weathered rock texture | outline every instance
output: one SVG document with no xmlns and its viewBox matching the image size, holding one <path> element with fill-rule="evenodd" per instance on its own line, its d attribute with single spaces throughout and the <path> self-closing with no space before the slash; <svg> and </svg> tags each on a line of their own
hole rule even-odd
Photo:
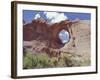
<svg viewBox="0 0 100 80">
<path fill-rule="evenodd" d="M 48 41 L 48 45 L 46 45 L 50 48 L 52 48 L 57 49 L 62 47 L 66 44 L 63 44 L 59 38 L 59 36 L 58 36 L 60 31 L 64 29 L 68 31 L 70 35 L 70 38 L 72 36 L 73 38 L 73 35 L 71 29 L 71 25 L 75 23 L 76 22 L 78 21 L 72 21 L 68 20 L 62 21 L 58 23 L 53 23 L 55 24 L 50 25 L 44 20 L 40 18 L 41 19 L 34 20 L 30 23 L 27 24 L 22 27 L 24 27 L 23 30 L 23 37 L 24 41 L 30 41 L 34 40 L 43 41 Z"/>
<path fill-rule="evenodd" d="M 77 60 L 75 61 L 82 65 L 90 65 L 91 61 L 91 27 L 90 22 L 91 24 L 90 20 L 83 20 L 78 23 L 73 25 L 72 26 L 73 33 L 75 37 L 75 41 L 74 41 L 76 46 L 75 47 L 71 46 L 73 45 L 73 41 L 72 40 L 67 44 L 63 47 L 62 46 L 61 51 L 66 52 L 68 52 L 72 54 L 73 55 L 78 55 L 73 57 L 75 58 L 73 59 Z"/>
<path fill-rule="evenodd" d="M 91 28 L 90 21 L 88 20 L 82 20 L 77 23 L 73 24 L 72 25 L 72 21 L 63 21 L 59 23 L 56 23 L 52 25 L 47 24 L 45 20 L 41 19 L 36 19 L 38 20 L 33 20 L 33 22 L 31 23 L 26 24 L 22 27 L 24 27 L 23 36 L 24 42 L 23 47 L 27 49 L 27 50 L 33 54 L 37 54 L 45 52 L 49 54 L 52 54 L 53 53 L 52 50 L 50 53 L 50 50 L 54 49 L 53 50 L 55 54 L 56 52 L 58 55 L 60 50 L 62 54 L 63 53 L 67 53 L 65 54 L 69 53 L 68 55 L 70 59 L 72 59 L 76 66 L 83 65 L 90 65 L 91 61 L 90 62 L 91 56 L 90 52 L 91 47 L 89 46 L 91 46 L 90 41 L 91 43 L 91 36 L 90 38 L 91 34 Z M 70 40 L 69 42 L 65 44 L 61 43 L 60 39 L 58 38 L 58 34 L 59 32 L 62 28 L 67 30 L 70 34 Z M 57 29 L 60 28 L 59 30 Z M 47 49 L 50 48 L 49 50 Z M 65 26 L 66 24 L 66 28 Z M 73 39 L 74 37 L 74 41 Z"/>
<path fill-rule="evenodd" d="M 78 55 L 79 56 L 75 58 L 79 60 L 77 61 L 82 61 L 80 60 L 86 61 L 87 64 L 89 64 L 90 58 L 91 57 L 90 54 L 90 45 L 91 47 L 90 42 L 91 42 L 90 37 L 91 34 L 90 29 L 91 28 L 90 21 L 88 20 L 84 20 L 77 22 L 79 23 L 72 24 L 72 21 L 63 21 L 59 23 L 56 23 L 52 25 L 49 25 L 45 20 L 41 19 L 36 19 L 38 20 L 33 20 L 32 23 L 25 24 L 23 27 L 24 27 L 23 32 L 24 45 L 23 46 L 29 51 L 32 53 L 37 54 L 42 52 L 46 52 L 50 54 L 51 54 L 49 49 L 48 51 L 47 48 L 48 48 L 52 49 L 51 48 L 58 53 L 60 52 L 58 51 L 64 52 L 68 52 L 74 55 Z M 61 43 L 61 42 L 58 36 L 59 31 L 61 30 L 63 29 L 67 30 L 70 34 L 70 40 L 69 42 L 65 44 Z M 74 36 L 74 41 L 73 39 Z M 74 45 L 76 46 L 73 46 Z"/>
</svg>

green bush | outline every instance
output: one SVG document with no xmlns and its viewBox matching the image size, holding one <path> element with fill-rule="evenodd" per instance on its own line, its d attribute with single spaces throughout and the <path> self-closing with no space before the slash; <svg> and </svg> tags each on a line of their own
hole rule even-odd
<svg viewBox="0 0 100 80">
<path fill-rule="evenodd" d="M 26 52 L 23 59 L 23 68 L 26 69 L 30 69 L 41 68 L 45 68 L 60 67 L 70 67 L 79 66 L 83 66 L 89 64 L 90 62 L 85 61 L 87 60 L 82 60 L 81 57 L 76 56 L 78 55 L 74 55 L 71 53 L 63 53 L 62 52 L 63 56 L 60 56 L 60 59 L 56 57 L 51 57 L 53 58 L 48 57 L 48 55 L 44 53 L 38 54 L 33 54 Z"/>
<path fill-rule="evenodd" d="M 28 53 L 24 56 L 23 61 L 23 68 L 25 69 L 38 68 L 44 68 L 53 67 L 53 64 L 49 57 L 45 54 L 32 54 Z"/>
<path fill-rule="evenodd" d="M 23 65 L 24 69 L 27 69 L 32 68 L 32 56 L 30 54 L 26 54 L 23 59 Z"/>
</svg>

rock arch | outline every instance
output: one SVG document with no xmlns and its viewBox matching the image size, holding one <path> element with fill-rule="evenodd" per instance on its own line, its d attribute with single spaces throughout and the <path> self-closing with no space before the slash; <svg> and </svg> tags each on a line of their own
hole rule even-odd
<svg viewBox="0 0 100 80">
<path fill-rule="evenodd" d="M 74 24 L 78 22 L 80 21 L 77 19 L 72 21 L 70 20 L 65 20 L 58 23 L 56 23 L 49 25 L 45 20 L 37 19 L 39 20 L 34 20 L 30 23 L 23 25 L 23 40 L 26 41 L 30 41 L 34 40 L 41 41 L 46 41 L 47 42 L 46 47 L 47 50 L 44 52 L 47 52 L 48 50 L 49 54 L 50 54 L 52 55 L 53 51 L 51 51 L 50 53 L 50 49 L 54 49 L 55 54 L 56 53 L 57 54 L 55 49 L 59 49 L 63 47 L 65 44 L 61 42 L 62 41 L 58 38 L 60 37 L 58 36 L 60 31 L 64 29 L 69 32 L 70 36 L 70 38 L 72 38 L 74 42 L 75 38 L 72 36 L 74 35 L 71 27 L 73 23 Z M 59 54 L 60 51 L 57 51 Z"/>
</svg>

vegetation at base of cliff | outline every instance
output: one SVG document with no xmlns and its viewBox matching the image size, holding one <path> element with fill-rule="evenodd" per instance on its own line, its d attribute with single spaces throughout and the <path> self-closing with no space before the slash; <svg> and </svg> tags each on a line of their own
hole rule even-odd
<svg viewBox="0 0 100 80">
<path fill-rule="evenodd" d="M 30 69 L 43 68 L 47 68 L 62 67 L 68 67 L 83 66 L 90 65 L 90 61 L 88 60 L 82 60 L 81 57 L 80 57 L 76 55 L 72 55 L 72 53 L 62 53 L 61 57 L 59 59 L 56 57 L 51 57 L 53 58 L 48 57 L 48 55 L 44 53 L 40 54 L 36 54 L 26 53 L 23 58 L 23 69 Z"/>
</svg>

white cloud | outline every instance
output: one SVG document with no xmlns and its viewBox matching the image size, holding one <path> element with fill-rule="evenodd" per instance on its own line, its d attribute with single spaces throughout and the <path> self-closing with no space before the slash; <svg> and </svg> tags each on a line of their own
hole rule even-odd
<svg viewBox="0 0 100 80">
<path fill-rule="evenodd" d="M 64 34 L 68 35 L 70 34 L 66 31 L 64 31 Z"/>
<path fill-rule="evenodd" d="M 69 42 L 66 40 L 62 40 L 62 44 L 63 43 Z"/>
<path fill-rule="evenodd" d="M 34 18 L 35 19 L 37 19 L 41 17 L 40 14 L 36 14 Z"/>
<path fill-rule="evenodd" d="M 44 12 L 45 16 L 46 14 L 47 19 L 51 20 L 50 21 L 50 23 L 56 23 L 61 21 L 64 20 L 68 19 L 68 17 L 63 14 L 65 13 L 53 12 Z"/>
</svg>

